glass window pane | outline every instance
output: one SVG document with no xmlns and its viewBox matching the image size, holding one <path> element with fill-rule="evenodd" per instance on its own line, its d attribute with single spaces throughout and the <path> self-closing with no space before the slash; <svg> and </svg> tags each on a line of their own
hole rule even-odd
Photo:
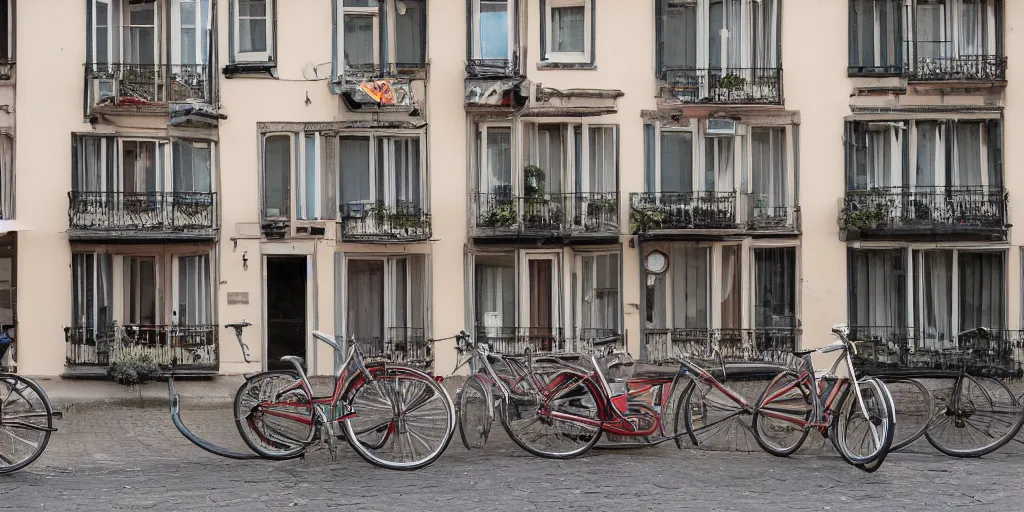
<svg viewBox="0 0 1024 512">
<path fill-rule="evenodd" d="M 344 58 L 347 66 L 372 66 L 374 62 L 374 42 L 373 31 L 374 17 L 368 16 L 353 16 L 345 15 L 344 20 Z"/>
<path fill-rule="evenodd" d="M 906 325 L 906 275 L 905 268 L 906 256 L 902 250 L 853 250 L 850 255 L 851 261 L 851 270 L 849 294 L 851 323 L 858 327 L 858 331 L 869 336 L 890 335 L 897 332 Z"/>
<path fill-rule="evenodd" d="M 379 354 L 382 347 L 384 331 L 384 260 L 357 260 L 353 259 L 348 261 L 347 286 L 348 299 L 347 336 L 353 336 L 362 344 L 367 344 L 370 350 Z"/>
<path fill-rule="evenodd" d="M 316 163 L 316 136 L 306 135 L 304 148 L 305 154 L 304 200 L 300 202 L 305 215 L 299 215 L 299 218 L 314 219 L 319 217 L 317 214 L 317 203 L 318 193 L 316 181 L 318 170 Z"/>
<path fill-rule="evenodd" d="M 368 137 L 341 137 L 340 142 L 341 174 L 341 196 L 343 203 L 369 202 L 373 200 L 370 179 L 370 141 Z"/>
<path fill-rule="evenodd" d="M 952 291 L 953 251 L 921 251 L 915 259 L 915 304 L 917 316 L 917 342 L 920 349 L 931 349 L 952 348 Z"/>
<path fill-rule="evenodd" d="M 511 196 L 511 128 L 503 127 L 496 127 L 486 129 L 486 146 L 484 150 L 486 154 L 487 169 L 483 170 L 480 187 L 482 193 L 503 194 L 507 189 L 507 195 Z"/>
<path fill-rule="evenodd" d="M 290 151 L 291 147 L 290 135 L 275 135 L 265 138 L 264 171 L 264 197 L 265 216 L 270 217 L 286 217 L 290 214 L 289 210 L 291 155 Z"/>
<path fill-rule="evenodd" d="M 475 266 L 475 310 L 477 327 L 484 332 L 487 337 L 496 337 L 503 332 L 502 328 L 508 328 L 516 325 L 515 305 L 516 301 L 515 269 L 514 256 L 510 255 L 477 255 Z"/>
<path fill-rule="evenodd" d="M 675 132 L 670 131 L 661 133 L 661 169 L 660 192 L 692 192 L 693 152 L 693 135 L 689 132 Z"/>
<path fill-rule="evenodd" d="M 696 68 L 697 5 L 681 5 L 677 2 L 661 0 L 665 2 L 663 7 L 664 19 L 662 30 L 663 44 L 663 66 L 681 68 Z"/>
<path fill-rule="evenodd" d="M 754 315 L 754 327 L 775 327 L 786 328 L 795 327 L 795 248 L 770 248 L 768 249 L 754 249 L 755 293 Z"/>
<path fill-rule="evenodd" d="M 1004 280 L 1003 252 L 982 252 L 974 253 L 961 251 L 958 255 L 960 304 L 959 309 L 960 315 L 958 331 L 983 327 L 998 330 L 1005 329 Z"/>
<path fill-rule="evenodd" d="M 709 328 L 709 249 L 688 245 L 680 245 L 674 247 L 671 255 L 672 261 L 670 265 L 672 277 L 673 328 Z"/>
<path fill-rule="evenodd" d="M 551 52 L 583 52 L 585 48 L 585 7 L 579 6 L 577 7 L 563 7 L 551 9 L 552 17 L 552 26 L 551 31 L 552 36 Z"/>
<path fill-rule="evenodd" d="M 401 0 L 396 11 L 396 56 L 398 64 L 421 64 L 425 62 L 425 19 L 426 13 L 425 0 Z"/>
<path fill-rule="evenodd" d="M 379 0 L 344 0 L 344 7 L 370 7 L 374 8 L 378 7 Z"/>
<path fill-rule="evenodd" d="M 509 58 L 509 32 L 508 28 L 509 18 L 508 14 L 509 6 L 509 0 L 479 0 L 479 16 L 477 34 L 477 58 L 505 60 Z"/>
<path fill-rule="evenodd" d="M 238 0 L 239 10 L 239 16 L 244 17 L 267 17 L 267 0 Z"/>
</svg>

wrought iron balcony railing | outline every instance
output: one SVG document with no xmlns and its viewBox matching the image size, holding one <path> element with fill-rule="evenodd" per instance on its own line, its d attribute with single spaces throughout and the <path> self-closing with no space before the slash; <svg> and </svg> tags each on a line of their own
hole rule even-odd
<svg viewBox="0 0 1024 512">
<path fill-rule="evenodd" d="M 550 194 L 527 196 L 515 196 L 499 193 L 478 193 L 471 196 L 473 207 L 474 230 L 477 235 L 500 235 L 588 237 L 599 236 L 619 236 L 619 201 L 617 192 L 582 192 L 580 193 Z"/>
<path fill-rule="evenodd" d="M 950 332 L 938 332 L 934 329 L 914 329 L 903 327 L 881 326 L 851 326 L 850 340 L 860 341 L 854 363 L 858 368 L 868 373 L 883 373 L 887 371 L 918 372 L 922 374 L 964 371 L 973 375 L 997 377 L 1022 376 L 1021 364 L 1024 346 L 1024 331 L 999 329 L 990 329 L 986 335 L 975 332 L 962 335 Z"/>
<path fill-rule="evenodd" d="M 1006 80 L 1007 58 L 1003 56 L 987 55 L 965 55 L 954 57 L 920 57 L 904 72 L 909 80 L 928 81 L 999 81 Z"/>
<path fill-rule="evenodd" d="M 157 365 L 167 370 L 174 361 L 179 369 L 199 371 L 216 371 L 219 367 L 218 325 L 118 325 L 114 324 L 103 328 L 81 327 L 65 327 L 66 349 L 66 366 L 70 368 L 77 367 L 106 367 L 128 356 L 149 355 Z"/>
<path fill-rule="evenodd" d="M 762 232 L 796 231 L 800 229 L 800 209 L 793 206 L 782 206 L 773 204 L 764 197 L 751 194 L 747 194 L 745 204 L 746 208 L 745 223 L 747 230 Z"/>
<path fill-rule="evenodd" d="M 71 191 L 69 195 L 69 228 L 73 235 L 94 233 L 113 234 L 118 233 L 130 236 L 163 235 L 188 235 L 192 237 L 214 237 L 216 226 L 216 194 L 208 192 L 91 192 Z"/>
<path fill-rule="evenodd" d="M 643 359 L 652 362 L 664 362 L 676 360 L 681 356 L 696 360 L 726 362 L 762 361 L 789 364 L 793 362 L 792 352 L 799 346 L 801 330 L 795 328 L 768 327 L 748 329 L 718 329 L 696 328 L 672 329 L 648 329 L 643 331 Z"/>
<path fill-rule="evenodd" d="M 201 64 L 146 64 L 114 63 L 110 64 L 88 63 L 85 68 L 88 105 L 92 108 L 109 106 L 124 107 L 162 106 L 168 103 L 200 103 L 211 104 L 213 100 L 209 66 Z"/>
<path fill-rule="evenodd" d="M 492 78 L 513 77 L 519 74 L 518 56 L 514 55 L 512 60 L 504 59 L 471 59 L 466 62 L 466 73 L 469 78 Z"/>
<path fill-rule="evenodd" d="M 565 352 L 565 340 L 562 328 L 538 327 L 493 327 L 477 326 L 475 342 L 482 342 L 488 344 L 490 351 L 510 355 L 523 354 L 528 347 L 532 353 L 545 352 Z"/>
<path fill-rule="evenodd" d="M 847 191 L 840 218 L 840 228 L 847 233 L 855 232 L 874 235 L 897 234 L 985 233 L 1006 235 L 1006 228 L 1008 195 L 1004 189 L 976 187 L 886 187 L 867 190 L 851 190 Z"/>
<path fill-rule="evenodd" d="M 635 193 L 631 194 L 631 207 L 630 218 L 632 231 L 636 233 L 664 230 L 712 229 L 739 229 L 736 211 L 736 192 L 699 191 L 699 192 L 679 192 Z"/>
<path fill-rule="evenodd" d="M 746 104 L 782 104 L 782 68 L 695 68 L 675 66 L 663 68 L 659 78 L 672 89 L 673 96 L 682 103 Z"/>
<path fill-rule="evenodd" d="M 342 240 L 353 241 L 386 242 L 391 241 L 422 241 L 429 240 L 431 236 L 431 215 L 416 205 L 404 203 L 392 208 L 382 203 L 348 203 L 340 206 L 340 217 L 342 225 Z"/>
<path fill-rule="evenodd" d="M 362 352 L 363 356 L 370 359 L 380 358 L 412 365 L 421 368 L 432 368 L 433 356 L 431 342 L 425 337 L 425 329 L 408 327 L 389 327 L 385 337 L 356 337 L 356 342 Z"/>
</svg>

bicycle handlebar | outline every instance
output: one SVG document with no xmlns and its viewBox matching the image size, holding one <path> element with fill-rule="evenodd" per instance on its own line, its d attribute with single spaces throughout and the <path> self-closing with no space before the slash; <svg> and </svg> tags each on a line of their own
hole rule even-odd
<svg viewBox="0 0 1024 512">
<path fill-rule="evenodd" d="M 332 347 L 335 351 L 340 353 L 342 349 L 339 343 L 331 336 L 319 331 L 313 331 L 312 335 L 316 339 L 325 343 Z"/>
</svg>

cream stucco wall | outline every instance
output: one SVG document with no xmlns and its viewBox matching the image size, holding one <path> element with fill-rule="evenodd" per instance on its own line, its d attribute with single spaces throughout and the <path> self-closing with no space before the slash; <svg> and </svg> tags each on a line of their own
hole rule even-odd
<svg viewBox="0 0 1024 512">
<path fill-rule="evenodd" d="M 309 80 L 304 72 L 310 64 L 327 77 L 332 59 L 332 0 L 279 0 L 276 14 L 278 79 L 243 77 L 227 79 L 217 69 L 221 112 L 227 116 L 217 130 L 216 188 L 219 193 L 220 225 L 217 256 L 216 319 L 220 325 L 245 319 L 253 324 L 244 334 L 255 361 L 245 365 L 232 335 L 221 328 L 220 372 L 232 374 L 264 367 L 264 256 L 288 254 L 308 256 L 313 271 L 309 292 L 309 329 L 336 332 L 334 253 L 371 252 L 376 254 L 429 253 L 429 337 L 446 338 L 467 326 L 466 252 L 474 248 L 467 231 L 469 122 L 464 105 L 464 65 L 466 57 L 466 3 L 462 0 L 428 1 L 428 77 L 423 108 L 433 241 L 415 244 L 343 244 L 333 239 L 268 241 L 260 237 L 260 123 L 329 122 L 376 118 L 374 114 L 349 112 L 329 90 L 326 80 Z M 103 131 L 82 119 L 86 14 L 83 0 L 19 0 L 17 7 L 16 161 L 17 175 L 17 218 L 36 229 L 18 234 L 19 372 L 35 375 L 56 375 L 64 372 L 64 326 L 71 322 L 70 245 L 68 239 L 67 194 L 71 187 L 71 132 Z M 850 102 L 981 102 L 977 97 L 955 98 L 851 99 L 851 92 L 858 82 L 847 76 L 847 1 L 783 0 L 782 48 L 785 106 L 799 117 L 799 205 L 802 210 L 802 233 L 799 239 L 799 301 L 805 347 L 827 344 L 829 325 L 847 320 L 846 243 L 839 240 L 836 218 L 844 191 L 843 119 L 851 113 Z M 541 24 L 538 0 L 525 0 L 525 73 L 532 83 L 558 89 L 618 89 L 624 93 L 616 102 L 617 113 L 601 117 L 600 122 L 619 125 L 620 225 L 629 225 L 628 193 L 644 191 L 644 150 L 642 111 L 656 109 L 654 1 L 596 0 L 596 70 L 538 69 Z M 1011 198 L 1024 193 L 1024 179 L 1015 170 L 1024 150 L 1014 142 L 1022 133 L 1024 70 L 1014 65 L 1024 44 L 1019 26 L 1024 18 L 1024 4 L 1007 1 L 1004 33 L 1010 65 L 1005 95 L 1005 182 Z M 642 323 L 640 252 L 629 244 L 631 236 L 621 235 L 623 320 L 631 353 L 639 353 Z M 1011 230 L 1007 285 L 1009 328 L 1020 328 L 1020 235 Z M 227 0 L 218 0 L 218 59 L 221 67 L 230 61 L 228 38 L 230 21 Z M 316 373 L 330 373 L 334 363 L 328 347 L 309 341 L 308 357 Z M 447 374 L 454 365 L 453 341 L 444 340 L 435 347 L 437 374 Z M 227 293 L 248 292 L 248 305 L 228 304 Z M 1024 213 L 1010 207 L 1011 223 L 1024 225 Z"/>
</svg>

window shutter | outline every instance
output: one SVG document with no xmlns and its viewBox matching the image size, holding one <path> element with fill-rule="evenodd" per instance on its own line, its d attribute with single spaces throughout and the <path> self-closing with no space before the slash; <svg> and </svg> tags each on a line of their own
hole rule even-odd
<svg viewBox="0 0 1024 512">
<path fill-rule="evenodd" d="M 657 0 L 655 4 L 655 26 L 656 44 L 655 67 L 656 77 L 661 75 L 664 59 L 664 50 L 665 44 L 664 40 L 665 8 L 665 4 L 666 0 Z"/>
<path fill-rule="evenodd" d="M 85 0 L 86 6 L 86 63 L 90 63 L 94 62 L 93 57 L 93 20 L 94 4 L 95 0 Z"/>
</svg>

